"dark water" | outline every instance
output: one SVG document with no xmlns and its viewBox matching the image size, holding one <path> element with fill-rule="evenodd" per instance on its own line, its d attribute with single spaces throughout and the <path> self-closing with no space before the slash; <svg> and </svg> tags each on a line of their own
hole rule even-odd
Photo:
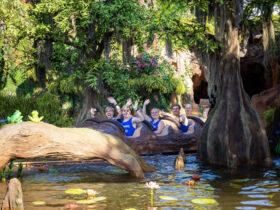
<svg viewBox="0 0 280 210">
<path fill-rule="evenodd" d="M 34 168 L 25 168 L 22 183 L 25 209 L 66 209 L 65 204 L 76 204 L 78 200 L 84 200 L 89 199 L 85 194 L 75 195 L 64 193 L 68 189 L 92 189 L 98 192 L 97 197 L 106 197 L 99 201 L 89 204 L 79 204 L 79 209 L 131 209 L 153 209 L 171 209 L 242 209 L 246 210 L 257 209 L 280 209 L 280 159 L 274 159 L 275 167 L 269 170 L 261 169 L 241 169 L 234 171 L 222 168 L 213 168 L 202 166 L 195 156 L 187 156 L 187 163 L 184 170 L 180 172 L 174 170 L 173 166 L 174 156 L 155 155 L 144 157 L 147 161 L 158 169 L 156 172 L 145 174 L 145 180 L 140 181 L 132 178 L 124 171 L 105 163 L 58 166 L 50 166 L 48 167 L 56 170 L 40 173 Z M 151 194 L 150 190 L 144 187 L 146 181 L 155 181 L 160 185 L 160 189 L 154 190 L 154 198 L 151 202 Z M 199 174 L 201 179 L 196 185 L 192 186 L 185 185 L 185 181 L 190 180 L 194 174 Z M 200 198 L 206 198 L 213 202 L 212 204 L 196 204 L 194 199 Z M 0 199 L 4 198 L 5 184 L 0 184 Z M 32 203 L 35 201 L 45 201 L 44 205 L 36 205 Z"/>
</svg>

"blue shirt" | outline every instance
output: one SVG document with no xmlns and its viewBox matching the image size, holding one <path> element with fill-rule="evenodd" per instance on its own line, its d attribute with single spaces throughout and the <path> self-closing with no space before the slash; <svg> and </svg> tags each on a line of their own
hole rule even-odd
<svg viewBox="0 0 280 210">
<path fill-rule="evenodd" d="M 132 121 L 132 117 L 127 121 L 125 123 L 123 118 L 121 122 L 121 123 L 125 130 L 125 135 L 128 136 L 133 136 L 134 132 L 134 131 L 137 129 L 133 127 Z"/>
<path fill-rule="evenodd" d="M 180 122 L 180 130 L 184 133 L 188 131 L 189 125 L 188 123 L 188 125 L 184 125 L 184 124 Z"/>
<path fill-rule="evenodd" d="M 150 121 L 150 122 L 153 126 L 156 132 L 158 130 L 158 126 L 160 122 L 160 120 L 158 120 L 158 121 L 154 123 L 154 120 Z"/>
</svg>

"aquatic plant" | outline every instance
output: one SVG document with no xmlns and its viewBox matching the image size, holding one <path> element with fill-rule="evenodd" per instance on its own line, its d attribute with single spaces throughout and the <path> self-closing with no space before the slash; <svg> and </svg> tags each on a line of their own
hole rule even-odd
<svg viewBox="0 0 280 210">
<path fill-rule="evenodd" d="M 276 130 L 275 132 L 275 136 L 276 136 L 278 142 L 276 146 L 275 151 L 277 154 L 280 154 L 280 130 Z"/>
<path fill-rule="evenodd" d="M 17 171 L 17 177 L 20 178 L 21 177 L 22 179 L 23 175 L 23 164 L 21 163 L 19 163 Z"/>
<path fill-rule="evenodd" d="M 8 175 L 9 180 L 10 179 L 14 168 L 13 167 L 13 162 L 12 160 L 9 164 L 7 173 Z"/>
<path fill-rule="evenodd" d="M 187 180 L 185 183 L 186 185 L 191 186 L 195 185 L 195 182 L 192 180 Z"/>
<path fill-rule="evenodd" d="M 64 193 L 77 195 L 84 194 L 88 191 L 81 189 L 68 189 L 65 191 L 66 192 Z"/>
<path fill-rule="evenodd" d="M 89 189 L 87 189 L 86 194 L 88 197 L 93 197 L 97 194 L 98 194 L 95 190 Z"/>
<path fill-rule="evenodd" d="M 31 114 L 33 115 L 31 117 L 29 114 L 28 118 L 29 118 L 31 122 L 41 122 L 44 117 L 43 116 L 39 117 L 39 114 L 37 110 L 33 110 Z"/>
<path fill-rule="evenodd" d="M 196 181 L 199 181 L 201 177 L 198 175 L 196 174 L 191 177 L 191 178 Z"/>
<path fill-rule="evenodd" d="M 160 187 L 156 182 L 150 181 L 151 182 L 146 182 L 145 187 L 145 188 L 149 188 L 151 193 L 151 206 L 153 206 L 153 196 L 154 198 L 153 194 L 153 190 L 155 189 L 159 189 Z"/>
<path fill-rule="evenodd" d="M 5 182 L 6 180 L 5 176 L 6 174 L 6 165 L 1 171 L 1 176 L 2 182 Z"/>
<path fill-rule="evenodd" d="M 16 110 L 13 114 L 13 115 L 7 117 L 8 124 L 9 123 L 15 123 L 22 122 L 22 119 L 23 117 L 20 111 L 18 110 Z"/>
</svg>

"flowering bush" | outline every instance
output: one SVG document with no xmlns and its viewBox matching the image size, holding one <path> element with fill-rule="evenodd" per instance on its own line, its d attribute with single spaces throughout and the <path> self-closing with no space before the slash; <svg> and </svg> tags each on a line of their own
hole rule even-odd
<svg viewBox="0 0 280 210">
<path fill-rule="evenodd" d="M 156 77 L 160 76 L 161 77 L 167 76 L 169 74 L 173 74 L 174 72 L 174 67 L 169 65 L 166 61 L 159 62 L 159 56 L 152 56 L 148 54 L 143 54 L 141 55 L 137 55 L 136 58 L 133 58 L 130 64 L 130 67 L 131 71 L 135 72 L 137 76 L 144 74 L 151 75 Z"/>
</svg>

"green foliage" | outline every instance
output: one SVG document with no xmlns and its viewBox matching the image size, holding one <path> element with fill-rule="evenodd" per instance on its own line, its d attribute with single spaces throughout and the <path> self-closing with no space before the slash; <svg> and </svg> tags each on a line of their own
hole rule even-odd
<svg viewBox="0 0 280 210">
<path fill-rule="evenodd" d="M 1 176 L 2 182 L 5 182 L 6 180 L 6 166 L 4 166 L 4 167 L 1 171 Z"/>
<path fill-rule="evenodd" d="M 23 164 L 21 163 L 19 163 L 17 171 L 17 176 L 18 178 L 22 178 L 23 176 Z"/>
<path fill-rule="evenodd" d="M 9 180 L 10 179 L 14 168 L 13 167 L 13 161 L 11 161 L 8 166 L 8 171 L 7 172 Z"/>
<path fill-rule="evenodd" d="M 274 122 L 274 114 L 276 109 L 274 107 L 273 109 L 269 109 L 265 111 L 264 112 L 264 118 L 266 122 L 270 125 Z"/>
<path fill-rule="evenodd" d="M 37 110 L 44 116 L 44 120 L 49 123 L 54 124 L 58 126 L 68 126 L 73 125 L 74 119 L 69 117 L 63 113 L 62 108 L 61 110 L 60 102 L 57 96 L 47 93 L 46 94 L 36 97 L 13 96 L 6 96 L 0 93 L 0 117 L 1 119 L 5 118 L 16 110 L 21 110 L 23 117 L 23 121 L 28 120 L 28 116 L 33 110 Z"/>
<path fill-rule="evenodd" d="M 136 58 L 132 58 L 129 68 L 124 68 L 122 63 L 115 59 L 108 62 L 104 60 L 94 61 L 88 63 L 88 68 L 92 70 L 88 72 L 86 81 L 92 88 L 96 88 L 98 91 L 99 83 L 98 77 L 100 77 L 105 87 L 116 99 L 121 105 L 125 104 L 128 98 L 136 99 L 141 101 L 147 98 L 147 96 L 156 93 L 160 94 L 162 96 L 170 94 L 176 91 L 179 93 L 185 92 L 185 88 L 182 81 L 174 76 L 174 67 L 169 65 L 164 61 L 159 60 L 159 56 L 153 56 L 146 54 L 142 55 L 138 55 Z"/>
</svg>

